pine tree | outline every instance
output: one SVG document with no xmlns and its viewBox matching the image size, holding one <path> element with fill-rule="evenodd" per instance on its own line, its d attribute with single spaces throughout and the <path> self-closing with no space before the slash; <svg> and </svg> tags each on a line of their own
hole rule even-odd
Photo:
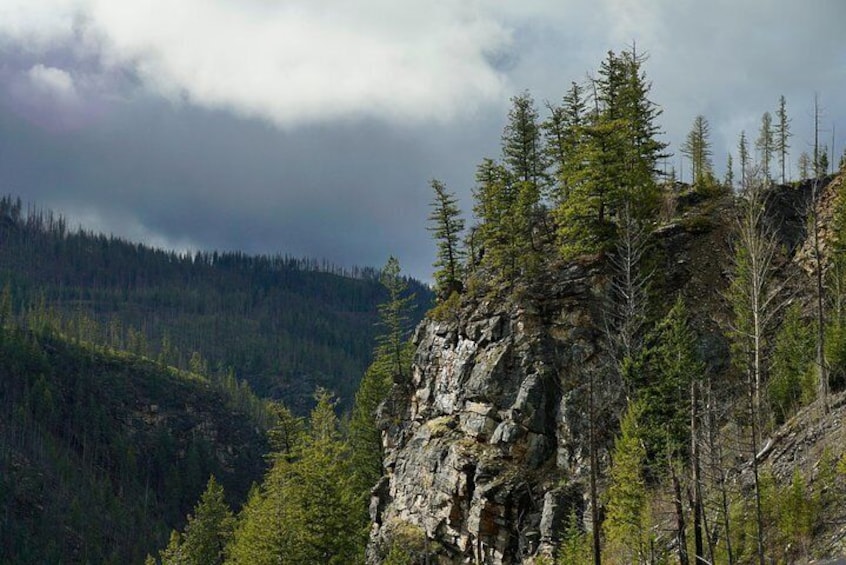
<svg viewBox="0 0 846 565">
<path fill-rule="evenodd" d="M 397 325 L 397 319 L 407 318 L 407 297 L 403 297 L 404 287 L 397 284 L 399 277 L 398 265 L 389 260 L 389 266 L 384 271 L 388 278 L 383 281 L 389 292 L 389 302 L 380 306 L 381 323 L 385 333 L 377 337 L 377 342 L 390 345 L 377 347 L 374 361 L 364 374 L 355 397 L 355 401 L 349 425 L 350 466 L 352 475 L 352 488 L 359 500 L 362 527 L 366 527 L 368 502 L 370 490 L 382 476 L 382 450 L 381 433 L 376 423 L 377 408 L 387 396 L 394 382 L 404 382 L 404 376 L 410 372 L 413 344 L 405 338 L 402 324 Z M 395 353 L 395 347 L 399 347 L 399 355 Z"/>
<path fill-rule="evenodd" d="M 535 186 L 540 194 L 546 183 L 547 160 L 543 145 L 538 113 L 532 95 L 527 91 L 511 98 L 512 106 L 508 116 L 508 121 L 502 134 L 502 151 L 503 161 L 507 168 L 511 177 L 517 182 L 529 183 Z"/>
<path fill-rule="evenodd" d="M 649 497 L 642 468 L 646 462 L 646 450 L 642 443 L 639 420 L 642 408 L 639 403 L 630 404 L 622 420 L 620 436 L 615 440 L 607 492 L 606 515 L 604 528 L 610 552 L 620 555 L 620 562 L 645 564 L 650 562 L 650 527 Z"/>
<path fill-rule="evenodd" d="M 762 172 L 768 182 L 771 180 L 770 166 L 775 146 L 773 134 L 772 118 L 770 112 L 765 112 L 762 116 L 759 135 L 756 141 L 756 148 L 759 152 Z"/>
<path fill-rule="evenodd" d="M 593 92 L 593 109 L 587 116 L 580 140 L 572 162 L 580 164 L 567 174 L 569 196 L 558 205 L 555 214 L 558 225 L 562 254 L 566 257 L 604 251 L 612 244 L 616 235 L 616 223 L 626 206 L 637 222 L 653 216 L 658 204 L 658 187 L 655 181 L 660 160 L 665 157 L 666 144 L 657 140 L 660 130 L 656 122 L 662 111 L 648 98 L 650 87 L 642 71 L 643 58 L 633 49 L 618 55 L 610 51 L 591 85 Z"/>
<path fill-rule="evenodd" d="M 474 213 L 479 222 L 473 231 L 477 234 L 484 262 L 502 272 L 505 279 L 512 280 L 517 277 L 516 228 L 512 212 L 516 198 L 505 167 L 486 157 L 477 168 L 476 180 Z"/>
<path fill-rule="evenodd" d="M 778 155 L 779 163 L 781 170 L 781 180 L 782 184 L 786 184 L 786 171 L 787 151 L 790 147 L 788 142 L 792 134 L 790 127 L 791 120 L 788 117 L 786 109 L 786 102 L 783 94 L 779 100 L 779 106 L 777 112 L 777 123 L 774 130 L 775 138 L 775 146 L 774 148 Z"/>
<path fill-rule="evenodd" d="M 209 479 L 206 489 L 194 510 L 193 515 L 189 515 L 182 541 L 182 551 L 184 563 L 192 565 L 207 565 L 222 564 L 224 557 L 224 549 L 231 539 L 234 525 L 234 517 L 224 498 L 224 492 L 213 476 Z"/>
<path fill-rule="evenodd" d="M 461 268 L 464 252 L 460 245 L 464 222 L 454 194 L 447 192 L 446 188 L 440 181 L 433 179 L 431 185 L 435 195 L 431 205 L 432 210 L 428 218 L 430 225 L 427 229 L 431 232 L 437 243 L 438 249 L 434 277 L 438 293 L 441 299 L 446 299 L 454 292 L 460 292 L 462 288 L 462 277 Z"/>
<path fill-rule="evenodd" d="M 257 563 L 279 563 L 285 565 L 297 565 L 303 563 L 323 563 L 337 565 L 362 562 L 366 533 L 361 524 L 360 499 L 354 490 L 348 448 L 341 439 L 334 410 L 335 401 L 327 392 L 320 390 L 317 395 L 317 404 L 310 416 L 308 429 L 290 457 L 274 456 L 272 467 L 259 489 L 252 492 L 239 518 L 233 541 L 228 551 L 230 563 L 241 565 L 253 565 Z"/>
<path fill-rule="evenodd" d="M 692 128 L 688 134 L 685 142 L 681 148 L 681 153 L 689 158 L 691 162 L 692 180 L 692 184 L 700 189 L 705 188 L 706 181 L 713 172 L 713 166 L 711 160 L 712 153 L 711 149 L 710 134 L 710 127 L 704 116 L 698 115 L 695 119 Z"/>
<path fill-rule="evenodd" d="M 740 162 L 740 166 L 741 176 L 740 180 L 742 190 L 747 184 L 747 177 L 751 164 L 749 156 L 748 144 L 746 138 L 745 131 L 741 131 L 738 144 L 738 151 Z"/>
<path fill-rule="evenodd" d="M 726 168 L 724 183 L 725 186 L 728 191 L 733 191 L 734 185 L 733 158 L 730 152 L 727 157 Z"/>
<path fill-rule="evenodd" d="M 572 82 L 570 88 L 565 95 L 561 106 L 548 105 L 550 116 L 542 125 L 546 138 L 546 147 L 549 160 L 554 167 L 554 176 L 556 183 L 552 195 L 552 201 L 559 204 L 568 198 L 572 187 L 581 176 L 583 164 L 578 158 L 579 149 L 584 140 L 584 128 L 586 124 L 586 102 L 583 91 L 583 87 L 576 82 Z"/>
<path fill-rule="evenodd" d="M 408 354 L 407 339 L 410 306 L 414 297 L 406 294 L 408 285 L 400 275 L 400 266 L 398 260 L 391 255 L 382 270 L 380 279 L 383 285 L 388 291 L 389 296 L 388 301 L 379 306 L 380 323 L 384 331 L 377 338 L 375 357 L 386 359 L 393 379 L 397 382 L 404 382 L 407 378 L 409 373 L 410 359 Z"/>
<path fill-rule="evenodd" d="M 794 303 L 786 312 L 780 328 L 775 337 L 773 350 L 771 378 L 767 388 L 768 396 L 775 418 L 775 423 L 779 425 L 785 421 L 801 403 L 813 399 L 815 392 L 814 388 L 812 367 L 814 359 L 810 354 L 814 349 L 814 339 L 811 326 L 802 319 L 800 303 Z"/>
</svg>

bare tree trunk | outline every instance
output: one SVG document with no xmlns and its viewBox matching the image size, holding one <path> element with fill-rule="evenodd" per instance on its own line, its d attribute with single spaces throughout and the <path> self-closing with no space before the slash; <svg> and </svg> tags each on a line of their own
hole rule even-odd
<svg viewBox="0 0 846 565">
<path fill-rule="evenodd" d="M 678 548 L 679 561 L 680 565 L 689 565 L 687 549 L 687 542 L 686 527 L 682 495 L 682 491 L 678 475 L 676 471 L 674 462 L 670 461 L 670 465 L 673 490 L 673 499 L 676 518 L 676 537 Z"/>
<path fill-rule="evenodd" d="M 691 379 L 691 422 L 690 426 L 691 436 L 691 458 L 693 499 L 692 503 L 695 559 L 695 564 L 705 563 L 702 531 L 703 511 L 701 485 L 702 487 L 700 460 L 699 431 L 699 413 L 698 384 L 696 379 Z"/>
<path fill-rule="evenodd" d="M 595 430 L 596 426 L 595 391 L 595 374 L 591 370 L 589 380 L 589 439 L 590 461 L 590 487 L 592 530 L 593 565 L 601 565 L 600 528 L 597 487 L 598 465 L 596 434 Z"/>
</svg>

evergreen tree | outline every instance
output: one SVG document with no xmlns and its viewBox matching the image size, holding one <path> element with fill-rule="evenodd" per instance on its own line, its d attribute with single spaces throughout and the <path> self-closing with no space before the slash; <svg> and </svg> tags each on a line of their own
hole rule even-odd
<svg viewBox="0 0 846 565">
<path fill-rule="evenodd" d="M 348 449 L 341 439 L 334 410 L 335 402 L 326 391 L 318 391 L 316 408 L 312 411 L 307 432 L 291 457 L 274 457 L 274 462 L 260 489 L 252 493 L 240 516 L 229 552 L 229 559 L 233 564 L 277 563 L 294 565 L 309 563 L 343 565 L 362 561 L 366 532 L 361 528 L 359 498 L 354 491 Z"/>
<path fill-rule="evenodd" d="M 698 115 L 695 119 L 692 127 L 681 149 L 682 154 L 688 157 L 691 161 L 692 181 L 693 185 L 700 189 L 705 187 L 706 181 L 713 172 L 713 168 L 711 160 L 712 153 L 711 148 L 709 124 L 703 115 Z"/>
<path fill-rule="evenodd" d="M 795 302 L 787 311 L 774 341 L 772 361 L 772 374 L 767 388 L 768 396 L 777 424 L 783 423 L 802 402 L 812 400 L 815 394 L 812 366 L 814 360 L 811 354 L 814 348 L 814 339 L 811 326 L 801 317 L 801 305 Z"/>
<path fill-rule="evenodd" d="M 756 148 L 759 152 L 762 172 L 768 182 L 771 180 L 770 164 L 772 160 L 772 156 L 775 149 L 775 144 L 771 113 L 765 112 L 762 116 L 759 135 L 756 141 Z"/>
<path fill-rule="evenodd" d="M 785 98 L 783 94 L 779 99 L 779 106 L 777 112 L 777 122 L 774 132 L 775 138 L 774 140 L 775 144 L 774 148 L 778 155 L 779 163 L 781 170 L 781 180 L 782 184 L 786 184 L 786 172 L 787 150 L 790 148 L 789 143 L 789 139 L 792 135 L 790 128 L 790 120 L 787 115 Z"/>
<path fill-rule="evenodd" d="M 643 446 L 639 420 L 642 409 L 640 403 L 632 403 L 628 408 L 622 420 L 620 436 L 615 440 L 607 492 L 606 514 L 604 529 L 610 552 L 620 557 L 619 562 L 645 564 L 650 562 L 651 547 L 649 497 L 643 473 L 643 468 L 646 462 L 646 450 Z"/>
<path fill-rule="evenodd" d="M 383 358 L 387 360 L 391 376 L 397 382 L 404 382 L 409 375 L 409 357 L 407 345 L 407 338 L 409 318 L 409 310 L 414 296 L 406 296 L 407 284 L 400 274 L 400 266 L 398 260 L 391 255 L 382 270 L 381 281 L 390 294 L 387 302 L 378 306 L 380 322 L 383 329 L 382 333 L 377 337 L 376 358 Z"/>
<path fill-rule="evenodd" d="M 518 274 L 530 274 L 537 265 L 539 248 L 535 230 L 539 223 L 541 210 L 540 203 L 548 185 L 547 170 L 548 166 L 537 112 L 532 98 L 528 91 L 511 99 L 512 105 L 502 136 L 502 159 L 507 174 L 506 178 L 509 188 L 510 200 L 507 213 L 512 217 L 511 228 L 515 231 L 511 237 L 513 251 Z"/>
<path fill-rule="evenodd" d="M 224 498 L 224 492 L 213 476 L 209 479 L 206 489 L 194 510 L 193 515 L 189 515 L 181 543 L 181 549 L 182 563 L 189 565 L 209 565 L 222 564 L 224 557 L 224 549 L 231 539 L 234 525 L 234 517 Z"/>
<path fill-rule="evenodd" d="M 443 299 L 447 298 L 454 292 L 460 292 L 462 288 L 462 277 L 461 268 L 464 252 L 460 245 L 464 222 L 454 194 L 447 192 L 446 188 L 440 181 L 432 179 L 431 185 L 435 195 L 431 206 L 432 210 L 428 218 L 430 225 L 427 229 L 432 232 L 437 244 L 438 249 L 434 276 L 439 296 Z"/>
<path fill-rule="evenodd" d="M 659 472 L 659 466 L 665 469 L 669 458 L 686 459 L 691 439 L 690 431 L 691 387 L 702 376 L 704 369 L 697 356 L 695 338 L 690 328 L 686 308 L 679 296 L 671 309 L 646 339 L 646 344 L 638 359 L 626 367 L 624 375 L 627 381 L 631 383 L 636 398 L 641 401 L 639 420 L 641 435 L 650 460 L 656 463 L 655 474 Z"/>
<path fill-rule="evenodd" d="M 741 185 L 741 189 L 744 189 L 747 183 L 747 177 L 751 164 L 749 154 L 748 145 L 745 133 L 745 131 L 741 131 L 738 143 L 738 152 L 740 161 L 741 179 L 740 177 Z"/>
<path fill-rule="evenodd" d="M 546 138 L 546 145 L 548 157 L 554 168 L 554 177 L 556 182 L 552 195 L 553 202 L 560 203 L 569 197 L 571 187 L 577 183 L 582 173 L 583 164 L 578 157 L 580 147 L 584 140 L 584 128 L 586 124 L 586 102 L 582 86 L 573 81 L 570 88 L 565 95 L 561 106 L 549 105 L 550 116 L 542 125 Z"/>
<path fill-rule="evenodd" d="M 538 113 L 532 95 L 527 91 L 511 98 L 512 106 L 508 116 L 508 121 L 502 134 L 502 151 L 503 161 L 515 182 L 529 183 L 535 186 L 539 195 L 546 183 L 547 159 L 543 145 Z"/>
<path fill-rule="evenodd" d="M 828 146 L 823 146 L 818 153 L 818 158 L 815 164 L 815 172 L 817 178 L 821 178 L 825 176 L 828 172 L 829 165 L 828 150 Z"/>
<path fill-rule="evenodd" d="M 650 87 L 642 70 L 643 59 L 633 48 L 618 55 L 610 51 L 592 84 L 594 105 L 591 114 L 587 116 L 580 143 L 574 155 L 573 162 L 581 164 L 569 175 L 568 198 L 559 204 L 556 211 L 562 253 L 567 256 L 603 251 L 612 243 L 616 233 L 616 221 L 626 207 L 638 222 L 654 214 L 658 200 L 658 189 L 655 178 L 658 173 L 658 163 L 665 155 L 666 144 L 656 140 L 660 130 L 655 122 L 662 112 L 648 97 Z"/>
<path fill-rule="evenodd" d="M 357 391 L 349 425 L 349 444 L 353 492 L 359 497 L 361 526 L 365 529 L 368 519 L 367 512 L 370 490 L 382 476 L 382 448 L 381 433 L 376 423 L 377 408 L 387 396 L 394 382 L 404 382 L 402 375 L 407 375 L 410 371 L 413 348 L 411 341 L 404 339 L 404 333 L 395 320 L 407 306 L 402 287 L 395 287 L 398 276 L 398 266 L 391 266 L 389 278 L 384 282 L 390 293 L 390 301 L 379 308 L 385 333 L 377 338 L 378 342 L 391 344 L 389 348 L 377 347 L 375 359 L 364 375 Z M 401 340 L 399 357 L 394 354 L 395 340 Z"/>
<path fill-rule="evenodd" d="M 730 152 L 727 157 L 726 168 L 724 183 L 725 186 L 728 191 L 733 191 L 734 185 L 733 158 Z"/>
<path fill-rule="evenodd" d="M 757 556 L 760 565 L 764 565 L 763 520 L 761 510 L 761 494 L 757 455 L 761 439 L 761 394 L 764 376 L 767 371 L 767 361 L 766 348 L 774 315 L 779 306 L 778 299 L 781 289 L 774 281 L 774 263 L 777 245 L 764 223 L 764 180 L 753 178 L 744 186 L 742 212 L 738 226 L 735 244 L 732 279 L 727 293 L 734 315 L 732 331 L 737 364 L 746 374 L 747 397 L 749 409 L 750 435 L 749 449 L 754 481 L 755 516 Z"/>
</svg>

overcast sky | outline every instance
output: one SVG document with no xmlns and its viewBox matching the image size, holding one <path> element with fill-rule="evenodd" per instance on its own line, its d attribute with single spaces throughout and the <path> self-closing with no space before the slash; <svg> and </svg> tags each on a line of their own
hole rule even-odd
<svg viewBox="0 0 846 565">
<path fill-rule="evenodd" d="M 813 97 L 819 92 L 824 140 L 840 156 L 846 143 L 846 2 L 839 0 L 714 0 L 707 2 L 688 0 L 441 0 L 421 3 L 391 0 L 0 0 L 0 192 L 64 213 L 74 224 L 173 249 L 218 249 L 324 258 L 342 265 L 382 265 L 390 254 L 397 255 L 407 273 L 428 280 L 435 249 L 426 230 L 431 177 L 441 178 L 469 210 L 475 167 L 484 156 L 496 157 L 510 97 L 528 88 L 539 104 L 559 101 L 569 84 L 593 73 L 608 50 L 620 51 L 633 42 L 650 56 L 644 68 L 653 85 L 651 98 L 665 110 L 660 122 L 676 156 L 670 164 L 681 170 L 678 148 L 697 113 L 710 121 L 715 165 L 720 174 L 741 130 L 754 141 L 763 111 L 775 111 L 779 95 L 785 95 L 793 129 L 791 162 L 811 146 Z"/>
</svg>

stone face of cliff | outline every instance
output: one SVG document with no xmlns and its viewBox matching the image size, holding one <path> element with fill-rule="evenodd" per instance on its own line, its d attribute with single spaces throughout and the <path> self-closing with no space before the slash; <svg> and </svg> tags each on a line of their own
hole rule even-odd
<svg viewBox="0 0 846 565">
<path fill-rule="evenodd" d="M 564 517 L 584 510 L 583 484 L 588 468 L 588 374 L 601 371 L 602 305 L 608 281 L 598 266 L 565 265 L 551 277 L 542 299 L 483 300 L 466 302 L 450 321 L 427 321 L 420 325 L 413 339 L 417 347 L 411 383 L 396 386 L 382 409 L 386 474 L 375 490 L 371 511 L 374 520 L 370 560 L 377 562 L 379 552 L 396 532 L 416 528 L 431 541 L 440 563 L 516 563 L 551 545 Z M 605 406 L 612 400 L 609 389 L 600 392 Z"/>
<path fill-rule="evenodd" d="M 595 406 L 599 472 L 605 472 L 624 399 L 622 384 L 610 368 L 606 330 L 612 273 L 607 261 L 596 260 L 550 266 L 528 286 L 500 296 L 469 291 L 463 295 L 460 306 L 420 324 L 414 337 L 416 350 L 410 382 L 397 383 L 380 409 L 385 473 L 373 492 L 371 507 L 372 528 L 367 561 L 380 564 L 393 539 L 417 544 L 433 563 L 531 563 L 538 555 L 551 555 L 567 518 L 573 515 L 587 523 L 591 515 L 588 507 L 590 407 Z M 706 200 L 680 198 L 675 220 L 654 229 L 645 268 L 652 272 L 650 318 L 660 319 L 680 293 L 686 301 L 700 352 L 716 390 L 724 391 L 720 401 L 731 403 L 738 375 L 731 370 L 727 329 L 731 315 L 723 295 L 731 273 L 731 232 L 738 214 L 732 196 Z M 807 214 L 811 185 L 776 187 L 770 197 L 768 221 L 781 245 L 780 274 L 800 295 L 803 259 L 807 254 Z M 838 183 L 832 181 L 820 195 L 823 210 L 828 210 Z M 593 404 L 590 400 L 590 383 L 594 383 Z"/>
</svg>

